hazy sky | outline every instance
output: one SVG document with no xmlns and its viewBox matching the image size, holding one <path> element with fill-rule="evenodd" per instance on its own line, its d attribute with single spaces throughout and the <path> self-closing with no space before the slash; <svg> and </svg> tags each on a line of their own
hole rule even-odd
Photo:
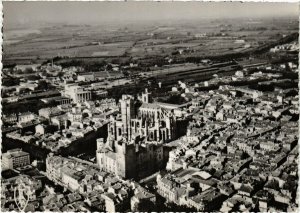
<svg viewBox="0 0 300 213">
<path fill-rule="evenodd" d="M 253 2 L 249 3 L 231 2 L 155 2 L 3 2 L 4 23 L 5 27 L 12 27 L 16 23 L 34 23 L 35 21 L 50 22 L 87 23 L 98 23 L 110 21 L 155 20 L 195 19 L 200 19 L 204 17 L 220 18 L 251 17 L 269 17 L 292 16 L 298 17 L 298 3 L 257 3 Z"/>
</svg>

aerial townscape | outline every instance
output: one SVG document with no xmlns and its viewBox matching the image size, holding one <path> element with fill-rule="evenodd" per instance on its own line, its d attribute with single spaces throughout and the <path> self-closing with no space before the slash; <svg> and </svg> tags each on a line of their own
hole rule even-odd
<svg viewBox="0 0 300 213">
<path fill-rule="evenodd" d="M 4 30 L 1 93 L 2 97 L 1 188 L 1 211 L 32 212 L 253 212 L 298 212 L 300 196 L 298 191 L 299 137 L 298 53 L 299 55 L 297 4 L 276 3 L 256 3 L 268 16 L 243 17 L 242 11 L 247 10 L 247 3 L 227 3 L 218 5 L 233 12 L 236 7 L 239 14 L 236 18 L 230 13 L 223 17 L 200 18 L 196 16 L 181 20 L 172 19 L 172 7 L 192 8 L 205 3 L 159 3 L 165 12 L 170 11 L 170 20 L 160 20 L 156 17 L 138 20 L 139 13 L 132 19 L 119 11 L 125 9 L 132 13 L 137 2 L 119 3 L 115 2 L 67 3 L 11 2 L 4 2 Z M 67 22 L 64 17 L 46 19 L 48 10 L 68 11 L 70 18 L 81 10 L 87 16 L 96 17 L 94 7 L 107 14 L 114 12 L 109 5 L 115 4 L 115 13 L 120 12 L 120 20 L 97 23 L 79 23 Z M 278 16 L 270 11 L 274 6 L 288 10 L 287 16 Z M 159 2 L 139 3 L 141 8 L 140 17 L 144 17 L 143 10 L 156 10 L 149 6 Z M 28 19 L 20 19 L 12 13 L 22 6 L 22 12 Z M 31 17 L 40 15 L 46 20 L 34 22 Z"/>
</svg>

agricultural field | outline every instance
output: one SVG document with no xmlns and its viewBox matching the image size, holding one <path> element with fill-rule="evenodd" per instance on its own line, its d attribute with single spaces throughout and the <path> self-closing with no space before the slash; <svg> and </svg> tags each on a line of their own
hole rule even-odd
<svg viewBox="0 0 300 213">
<path fill-rule="evenodd" d="M 111 58 L 129 57 L 142 59 L 152 57 L 165 57 L 180 53 L 181 57 L 192 56 L 202 56 L 220 54 L 236 53 L 255 48 L 266 43 L 277 40 L 287 35 L 298 31 L 297 20 L 285 19 L 275 19 L 253 20 L 243 19 L 238 22 L 229 19 L 227 20 L 202 20 L 190 22 L 166 23 L 145 23 L 142 25 L 130 23 L 125 27 L 116 25 L 103 25 L 99 26 L 87 25 L 68 25 L 42 26 L 32 29 L 28 28 L 12 29 L 4 30 L 3 59 L 5 63 L 23 63 L 24 60 L 46 60 L 51 59 L 57 56 L 68 58 L 96 58 L 100 59 Z"/>
</svg>

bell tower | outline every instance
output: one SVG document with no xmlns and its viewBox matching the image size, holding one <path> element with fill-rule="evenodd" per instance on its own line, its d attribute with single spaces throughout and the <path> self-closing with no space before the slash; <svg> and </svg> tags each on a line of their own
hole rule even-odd
<svg viewBox="0 0 300 213">
<path fill-rule="evenodd" d="M 147 88 L 145 88 L 145 92 L 143 93 L 142 94 L 142 102 L 145 103 L 151 103 L 152 99 L 151 101 L 151 93 L 149 93 Z"/>
<path fill-rule="evenodd" d="M 123 95 L 121 101 L 120 99 L 121 107 L 121 114 L 123 126 L 123 135 L 127 137 L 126 138 L 130 140 L 131 134 L 131 119 L 135 117 L 135 110 L 134 103 L 134 99 L 132 96 L 128 95 Z"/>
</svg>

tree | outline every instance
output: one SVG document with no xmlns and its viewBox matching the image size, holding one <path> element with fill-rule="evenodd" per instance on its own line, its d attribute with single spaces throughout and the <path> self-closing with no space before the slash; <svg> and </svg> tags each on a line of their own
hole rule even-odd
<svg viewBox="0 0 300 213">
<path fill-rule="evenodd" d="M 116 64 L 120 64 L 120 59 L 119 58 L 115 58 L 111 60 L 111 63 Z"/>
<path fill-rule="evenodd" d="M 32 68 L 30 67 L 29 67 L 25 69 L 24 72 L 25 74 L 29 74 L 34 72 Z"/>
<path fill-rule="evenodd" d="M 123 75 L 126 77 L 130 76 L 129 75 L 129 72 L 127 71 L 123 71 Z"/>
<path fill-rule="evenodd" d="M 63 77 L 64 76 L 64 72 L 60 71 L 59 73 L 58 71 L 58 77 Z"/>
<path fill-rule="evenodd" d="M 25 78 L 28 80 L 29 80 L 33 81 L 41 79 L 39 76 L 35 75 L 30 75 Z"/>
<path fill-rule="evenodd" d="M 112 70 L 112 68 L 111 64 L 107 64 L 109 65 L 106 65 L 106 69 L 108 70 Z"/>
<path fill-rule="evenodd" d="M 38 84 L 38 89 L 42 90 L 46 90 L 45 91 L 50 89 L 51 87 L 51 86 L 48 82 L 44 81 L 40 81 Z"/>
<path fill-rule="evenodd" d="M 141 201 L 137 203 L 133 206 L 132 211 L 137 212 L 151 212 L 153 211 L 155 206 L 154 207 L 154 203 L 148 200 L 141 200 Z"/>
<path fill-rule="evenodd" d="M 19 84 L 20 82 L 20 80 L 16 78 L 2 78 L 2 85 L 5 86 L 14 86 Z"/>
<path fill-rule="evenodd" d="M 19 75 L 17 74 L 23 74 L 22 70 L 19 69 L 15 71 L 15 74 Z"/>
</svg>

